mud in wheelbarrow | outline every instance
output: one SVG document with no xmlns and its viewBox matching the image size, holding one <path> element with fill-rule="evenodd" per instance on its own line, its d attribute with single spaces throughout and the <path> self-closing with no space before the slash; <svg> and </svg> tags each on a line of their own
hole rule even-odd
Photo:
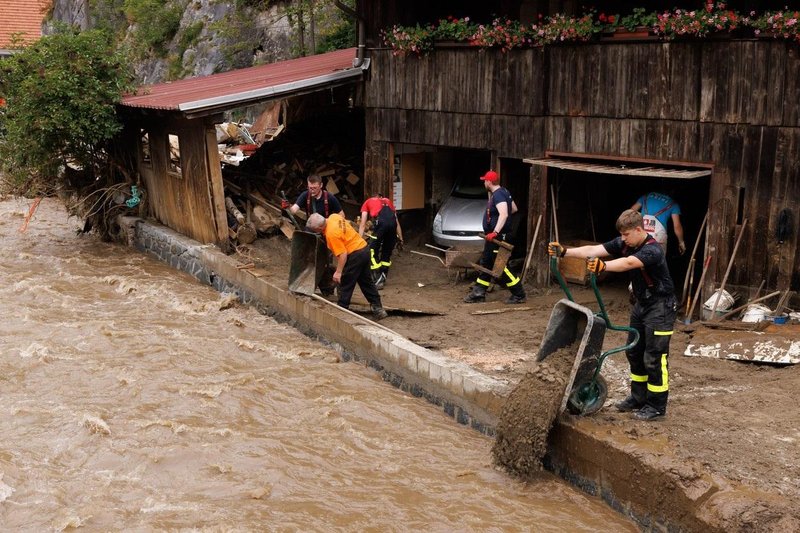
<svg viewBox="0 0 800 533">
<path fill-rule="evenodd" d="M 606 321 L 594 314 L 592 310 L 567 299 L 562 299 L 555 304 L 536 358 L 538 363 L 562 348 L 577 345 L 576 357 L 566 381 L 565 393 L 558 410 L 559 414 L 566 408 L 573 414 L 591 414 L 600 410 L 606 400 L 608 388 L 604 378 L 596 374 L 606 330 Z"/>
<path fill-rule="evenodd" d="M 288 287 L 290 291 L 313 296 L 316 288 L 320 283 L 325 275 L 328 264 L 328 255 L 326 246 L 320 237 L 314 233 L 303 231 L 294 231 L 292 238 L 291 261 L 290 266 Z"/>
</svg>

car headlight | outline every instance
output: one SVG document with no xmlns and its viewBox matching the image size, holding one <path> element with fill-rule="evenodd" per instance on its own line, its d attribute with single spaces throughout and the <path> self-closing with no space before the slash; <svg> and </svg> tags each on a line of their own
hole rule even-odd
<svg viewBox="0 0 800 533">
<path fill-rule="evenodd" d="M 433 231 L 437 233 L 441 233 L 442 231 L 442 217 L 440 213 L 437 213 L 433 221 Z"/>
</svg>

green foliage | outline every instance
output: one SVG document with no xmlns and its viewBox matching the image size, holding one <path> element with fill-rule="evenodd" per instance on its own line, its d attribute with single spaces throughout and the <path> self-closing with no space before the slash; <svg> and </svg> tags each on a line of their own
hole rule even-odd
<svg viewBox="0 0 800 533">
<path fill-rule="evenodd" d="M 123 93 L 133 89 L 131 73 L 125 56 L 117 49 L 111 36 L 106 32 L 95 30 L 82 32 L 61 28 L 59 33 L 45 37 L 15 55 L 0 62 L 0 96 L 6 99 L 3 136 L 0 140 L 0 164 L 7 176 L 11 176 L 23 190 L 32 186 L 46 190 L 61 188 L 66 184 L 59 182 L 59 170 L 68 166 L 82 169 L 90 182 L 99 176 L 107 161 L 104 149 L 107 143 L 121 128 L 114 108 Z"/>
<path fill-rule="evenodd" d="M 648 11 L 644 8 L 638 7 L 633 9 L 631 13 L 622 17 L 619 20 L 619 25 L 632 32 L 640 28 L 652 28 L 657 23 L 658 19 L 657 13 L 653 11 Z"/>
<path fill-rule="evenodd" d="M 124 11 L 129 20 L 135 24 L 135 30 L 134 34 L 136 43 L 135 49 L 142 56 L 152 53 L 163 57 L 166 52 L 166 46 L 177 33 L 180 28 L 180 22 L 187 4 L 186 0 L 167 2 L 160 0 L 124 0 Z"/>
<path fill-rule="evenodd" d="M 182 50 L 185 50 L 195 45 L 205 25 L 202 20 L 199 20 L 194 23 L 186 27 L 181 34 L 179 40 L 179 45 Z"/>
<path fill-rule="evenodd" d="M 316 53 L 323 53 L 351 47 L 357 45 L 356 26 L 354 21 L 347 19 L 333 29 L 330 33 L 322 35 L 320 42 L 317 46 Z"/>
</svg>

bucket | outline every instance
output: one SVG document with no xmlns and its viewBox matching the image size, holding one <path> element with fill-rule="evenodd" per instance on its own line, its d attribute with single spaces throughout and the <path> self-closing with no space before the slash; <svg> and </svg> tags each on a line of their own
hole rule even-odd
<svg viewBox="0 0 800 533">
<path fill-rule="evenodd" d="M 769 307 L 761 304 L 752 304 L 747 307 L 741 322 L 752 323 L 759 322 L 767 319 L 767 317 L 771 311 Z"/>
<path fill-rule="evenodd" d="M 788 320 L 788 315 L 785 313 L 783 313 L 779 315 L 775 315 L 771 317 L 772 322 L 777 325 L 781 325 L 786 324 Z"/>
<path fill-rule="evenodd" d="M 735 302 L 734 298 L 731 294 L 724 290 L 722 290 L 717 304 L 715 315 L 718 317 L 724 315 L 727 311 L 731 309 Z M 702 314 L 704 320 L 710 320 L 712 316 L 711 312 L 717 299 L 717 295 L 720 294 L 720 290 L 717 290 L 703 305 L 703 310 Z"/>
</svg>

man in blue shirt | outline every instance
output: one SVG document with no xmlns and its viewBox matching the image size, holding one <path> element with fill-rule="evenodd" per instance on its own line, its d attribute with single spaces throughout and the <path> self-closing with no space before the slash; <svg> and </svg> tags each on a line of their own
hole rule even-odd
<svg viewBox="0 0 800 533">
<path fill-rule="evenodd" d="M 495 171 L 489 170 L 481 178 L 488 193 L 488 199 L 486 211 L 483 217 L 483 230 L 485 234 L 485 241 L 483 253 L 479 263 L 485 269 L 492 270 L 499 245 L 495 244 L 493 240 L 507 241 L 512 227 L 511 215 L 518 210 L 509 191 L 499 185 L 499 176 Z M 507 266 L 503 272 L 501 279 L 505 281 L 505 286 L 510 290 L 511 294 L 506 303 L 514 304 L 525 303 L 526 295 L 520 278 L 513 275 Z M 482 272 L 479 276 L 471 291 L 463 300 L 467 303 L 484 302 L 487 289 L 492 281 L 491 276 Z"/>
<path fill-rule="evenodd" d="M 672 220 L 673 229 L 678 240 L 679 252 L 682 256 L 686 250 L 684 239 L 684 233 L 680 217 L 681 213 L 680 206 L 668 195 L 655 192 L 651 192 L 640 197 L 631 209 L 635 211 L 641 211 L 643 218 L 645 231 L 654 237 L 661 246 L 666 257 L 668 236 L 667 231 L 669 221 Z"/>
<path fill-rule="evenodd" d="M 666 414 L 669 384 L 668 363 L 669 347 L 676 315 L 677 306 L 674 291 L 674 285 L 662 250 L 654 238 L 645 231 L 642 215 L 635 210 L 625 210 L 617 220 L 616 226 L 620 236 L 603 244 L 590 245 L 566 249 L 556 241 L 548 244 L 548 255 L 559 257 L 565 256 L 587 258 L 587 268 L 593 272 L 629 272 L 634 296 L 636 301 L 630 314 L 630 326 L 639 332 L 639 341 L 626 353 L 630 366 L 630 395 L 615 406 L 622 412 L 634 411 L 634 418 L 647 421 L 658 419 Z M 618 258 L 605 262 L 599 257 L 615 256 Z M 628 343 L 632 342 L 633 333 L 629 333 Z"/>
</svg>

